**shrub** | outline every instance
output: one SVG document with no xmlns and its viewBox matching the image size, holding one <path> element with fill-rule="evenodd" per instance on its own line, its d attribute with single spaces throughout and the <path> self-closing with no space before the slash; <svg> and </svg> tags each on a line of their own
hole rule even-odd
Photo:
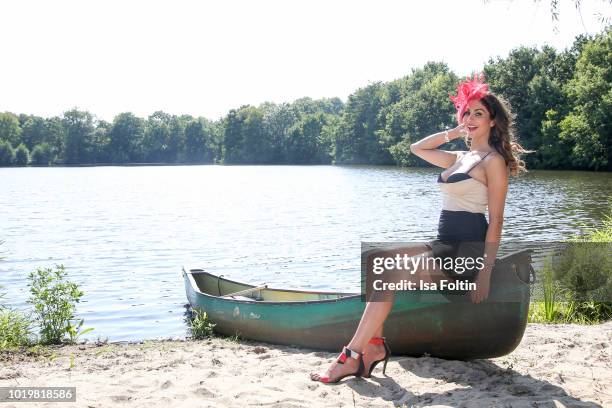
<svg viewBox="0 0 612 408">
<path fill-rule="evenodd" d="M 35 146 L 32 151 L 31 156 L 31 163 L 34 165 L 50 165 L 53 161 L 54 155 L 53 148 L 47 143 L 42 143 Z"/>
<path fill-rule="evenodd" d="M 608 216 L 603 222 L 602 227 L 581 236 L 573 237 L 556 260 L 555 268 L 555 276 L 567 292 L 568 300 L 572 303 L 571 312 L 579 319 L 594 323 L 612 318 L 612 256 L 612 216 Z"/>
<path fill-rule="evenodd" d="M 83 319 L 77 320 L 75 314 L 76 306 L 83 294 L 76 284 L 65 279 L 67 275 L 63 265 L 57 265 L 55 269 L 47 268 L 40 268 L 29 274 L 31 296 L 28 302 L 34 306 L 34 318 L 39 327 L 41 344 L 58 344 L 64 342 L 75 343 L 80 336 L 94 329 L 90 328 L 82 331 Z"/>
<path fill-rule="evenodd" d="M 0 351 L 29 345 L 33 343 L 32 338 L 32 326 L 30 317 L 20 312 L 4 306 L 0 308 Z"/>
<path fill-rule="evenodd" d="M 14 150 L 9 142 L 5 141 L 0 141 L 0 166 L 9 166 L 13 164 L 15 160 L 15 154 Z"/>
<path fill-rule="evenodd" d="M 31 318 L 20 312 L 7 307 L 3 302 L 5 294 L 0 292 L 0 351 L 4 350 L 28 345 L 32 343 Z M 0 240 L 0 245 L 3 243 Z M 3 288 L 0 285 L 0 290 Z"/>
<path fill-rule="evenodd" d="M 535 301 L 530 304 L 529 315 L 529 322 L 548 323 L 562 322 L 588 324 L 598 323 L 612 318 L 612 262 L 610 257 L 612 249 L 612 214 L 604 219 L 601 227 L 568 240 L 564 249 L 554 257 L 545 261 L 543 272 L 543 278 L 534 289 L 539 295 L 543 295 L 543 301 Z"/>
<path fill-rule="evenodd" d="M 191 316 L 189 320 L 191 333 L 191 337 L 194 339 L 201 339 L 209 337 L 213 335 L 213 329 L 215 325 L 208 318 L 207 313 L 200 309 L 196 308 L 191 310 Z"/>
<path fill-rule="evenodd" d="M 24 144 L 20 144 L 15 151 L 15 164 L 19 166 L 27 166 L 30 160 L 30 154 L 28 149 Z"/>
</svg>

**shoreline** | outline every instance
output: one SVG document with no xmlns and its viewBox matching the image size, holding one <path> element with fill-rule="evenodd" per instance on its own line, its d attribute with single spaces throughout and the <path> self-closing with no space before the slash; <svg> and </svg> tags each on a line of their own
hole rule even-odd
<svg viewBox="0 0 612 408">
<path fill-rule="evenodd" d="M 445 360 L 429 357 L 392 356 L 385 376 L 376 368 L 371 379 L 347 378 L 338 385 L 327 385 L 310 381 L 307 373 L 325 369 L 336 357 L 336 353 L 216 337 L 204 340 L 145 340 L 140 342 L 92 343 L 45 348 L 46 353 L 34 354 L 24 351 L 0 353 L 0 386 L 76 386 L 76 407 L 101 407 L 119 404 L 127 406 L 157 407 L 176 406 L 235 406 L 258 405 L 281 407 L 341 406 L 456 406 L 595 407 L 612 405 L 612 394 L 604 387 L 612 382 L 612 321 L 598 325 L 542 324 L 528 324 L 522 342 L 513 353 L 499 358 L 469 361 Z M 65 406 L 57 403 L 37 403 L 37 407 Z M 3 407 L 21 407 L 20 403 L 3 403 Z"/>
</svg>

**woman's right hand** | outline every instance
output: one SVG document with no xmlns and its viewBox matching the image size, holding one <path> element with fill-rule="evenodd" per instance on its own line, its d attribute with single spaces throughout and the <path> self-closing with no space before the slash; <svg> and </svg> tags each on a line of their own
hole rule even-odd
<svg viewBox="0 0 612 408">
<path fill-rule="evenodd" d="M 467 132 L 464 125 L 462 124 L 461 124 L 456 127 L 448 131 L 450 140 L 459 139 L 457 138 L 464 137 L 467 133 Z"/>
</svg>

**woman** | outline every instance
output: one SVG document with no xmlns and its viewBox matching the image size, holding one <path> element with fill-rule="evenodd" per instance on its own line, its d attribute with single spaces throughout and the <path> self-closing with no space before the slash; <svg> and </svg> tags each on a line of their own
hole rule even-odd
<svg viewBox="0 0 612 408">
<path fill-rule="evenodd" d="M 411 152 L 429 162 L 445 169 L 439 176 L 438 181 L 443 197 L 443 208 L 439 222 L 437 239 L 428 243 L 411 247 L 404 252 L 411 256 L 424 255 L 432 257 L 456 256 L 461 252 L 484 257 L 484 268 L 463 273 L 461 277 L 476 284 L 476 290 L 470 292 L 471 301 L 478 304 L 488 297 L 490 276 L 502 230 L 504 206 L 508 185 L 508 173 L 515 175 L 525 170 L 524 163 L 517 157 L 521 153 L 528 153 L 515 140 L 512 115 L 506 103 L 495 95 L 489 92 L 488 86 L 475 76 L 458 85 L 457 95 L 451 98 L 457 110 L 458 127 L 431 135 L 411 145 Z M 368 377 L 379 362 L 384 361 L 383 374 L 391 351 L 382 335 L 383 325 L 393 305 L 393 295 L 388 292 L 383 301 L 370 298 L 355 334 L 338 358 L 324 374 L 311 374 L 311 380 L 327 383 L 334 383 L 348 376 Z M 460 278 L 453 270 L 433 270 L 419 269 L 412 278 L 435 282 L 443 278 Z M 470 151 L 447 151 L 438 149 L 442 144 L 465 135 Z M 489 214 L 488 224 L 484 214 L 487 205 Z"/>
</svg>

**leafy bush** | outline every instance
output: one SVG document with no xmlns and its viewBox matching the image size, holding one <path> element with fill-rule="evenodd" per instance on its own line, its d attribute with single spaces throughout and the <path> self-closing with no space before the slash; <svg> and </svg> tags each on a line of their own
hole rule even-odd
<svg viewBox="0 0 612 408">
<path fill-rule="evenodd" d="M 543 278 L 540 289 L 544 297 L 544 302 L 534 302 L 530 303 L 529 322 L 544 322 L 553 323 L 560 322 L 589 324 L 598 323 L 612 318 L 612 214 L 604 219 L 601 228 L 593 230 L 582 235 L 571 238 L 560 254 L 553 258 L 552 265 L 548 259 L 543 268 Z"/>
<path fill-rule="evenodd" d="M 32 327 L 30 318 L 21 312 L 2 306 L 0 309 L 0 351 L 29 345 L 32 343 Z"/>
<path fill-rule="evenodd" d="M 27 166 L 30 160 L 30 154 L 28 149 L 24 144 L 20 144 L 15 151 L 15 164 L 19 166 Z"/>
<path fill-rule="evenodd" d="M 555 277 L 566 291 L 567 299 L 571 303 L 570 312 L 579 320 L 595 323 L 612 318 L 612 214 L 604 220 L 601 228 L 570 239 L 562 253 L 557 259 L 555 267 Z"/>
<path fill-rule="evenodd" d="M 31 163 L 34 165 L 50 165 L 53 161 L 54 155 L 53 148 L 47 143 L 42 143 L 35 146 L 32 151 L 31 156 Z"/>
<path fill-rule="evenodd" d="M 32 343 L 31 319 L 24 314 L 8 307 L 2 302 L 4 298 L 5 294 L 0 292 L 0 351 L 27 345 Z M 0 240 L 0 245 L 3 243 Z M 3 288 L 0 285 L 0 290 Z"/>
<path fill-rule="evenodd" d="M 9 166 L 13 164 L 15 160 L 15 154 L 14 150 L 9 142 L 5 141 L 0 141 L 0 166 Z"/>
<path fill-rule="evenodd" d="M 610 244 L 606 243 L 580 242 L 570 242 L 563 250 L 556 260 L 555 271 L 556 277 L 563 286 L 572 293 L 572 300 L 581 301 L 595 300 L 604 301 L 603 295 L 608 292 L 607 287 L 612 284 L 612 262 L 610 258 Z"/>
<path fill-rule="evenodd" d="M 40 342 L 44 344 L 58 344 L 64 342 L 75 343 L 80 336 L 94 329 L 90 328 L 82 331 L 83 319 L 77 320 L 75 314 L 76 306 L 83 294 L 75 283 L 65 280 L 67 275 L 63 265 L 57 265 L 56 269 L 46 268 L 40 268 L 29 274 L 31 296 L 29 301 L 34 307 L 34 317 L 40 329 Z"/>
<path fill-rule="evenodd" d="M 201 339 L 209 337 L 213 335 L 213 329 L 215 325 L 208 318 L 207 313 L 200 309 L 196 308 L 191 310 L 191 316 L 189 320 L 190 325 L 191 335 L 193 339 Z"/>
</svg>

